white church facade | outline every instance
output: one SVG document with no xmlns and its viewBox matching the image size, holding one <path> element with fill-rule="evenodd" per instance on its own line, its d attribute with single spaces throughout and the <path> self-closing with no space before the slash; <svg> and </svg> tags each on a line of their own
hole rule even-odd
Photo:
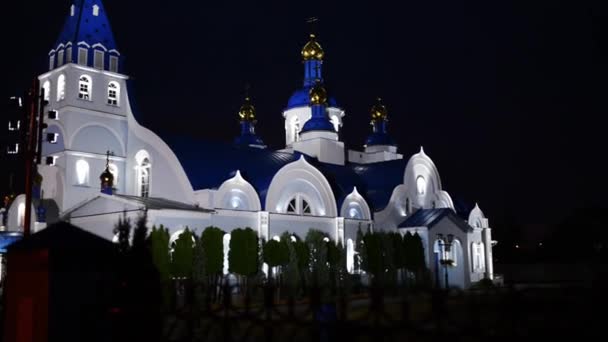
<svg viewBox="0 0 608 342">
<path fill-rule="evenodd" d="M 187 227 L 199 234 L 205 227 L 216 226 L 227 232 L 237 228 L 252 227 L 262 238 L 269 239 L 288 231 L 303 237 L 310 228 L 324 231 L 352 251 L 358 229 L 418 232 L 423 239 L 427 264 L 432 273 L 445 272 L 439 261 L 447 255 L 455 262 L 450 268 L 450 284 L 466 288 L 484 278 L 493 279 L 491 227 L 478 205 L 467 213 L 458 213 L 449 193 L 444 190 L 436 165 L 423 150 L 405 159 L 388 133 L 386 108 L 380 101 L 371 108 L 372 131 L 362 151 L 349 150 L 340 139 L 340 130 L 346 114 L 324 88 L 322 73 L 324 53 L 314 34 L 303 48 L 304 83 L 289 100 L 283 115 L 285 122 L 285 147 L 280 150 L 269 150 L 255 131 L 255 110 L 248 97 L 238 112 L 242 131 L 233 144 L 199 141 L 186 137 L 161 136 L 143 126 L 130 90 L 133 81 L 124 73 L 122 55 L 115 43 L 108 18 L 101 0 L 75 0 L 71 6 L 62 33 L 48 56 L 49 70 L 38 77 L 48 103 L 43 154 L 46 165 L 39 165 L 45 203 L 52 203 L 58 213 L 54 219 L 65 220 L 107 239 L 114 239 L 113 227 L 124 212 L 133 220 L 145 210 L 151 227 L 162 225 L 170 229 L 173 239 Z M 25 196 L 18 196 L 8 211 L 7 230 L 22 230 Z M 106 169 L 111 175 L 110 186 L 99 179 Z M 36 222 L 36 229 L 43 229 L 44 222 Z"/>
</svg>

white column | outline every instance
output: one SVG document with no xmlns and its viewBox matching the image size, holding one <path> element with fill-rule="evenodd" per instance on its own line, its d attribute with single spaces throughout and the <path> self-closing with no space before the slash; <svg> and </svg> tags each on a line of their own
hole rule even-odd
<svg viewBox="0 0 608 342">
<path fill-rule="evenodd" d="M 335 234 L 335 238 L 336 244 L 341 243 L 344 248 L 344 233 L 345 221 L 343 217 L 336 217 Z"/>
<path fill-rule="evenodd" d="M 493 264 L 492 251 L 492 247 L 491 228 L 484 228 L 482 232 L 484 244 L 485 252 L 484 250 L 485 260 L 485 276 L 489 279 L 493 279 Z"/>
<path fill-rule="evenodd" d="M 258 213 L 258 235 L 260 239 L 263 239 L 267 241 L 269 240 L 269 212 L 261 211 L 259 212 Z"/>
</svg>

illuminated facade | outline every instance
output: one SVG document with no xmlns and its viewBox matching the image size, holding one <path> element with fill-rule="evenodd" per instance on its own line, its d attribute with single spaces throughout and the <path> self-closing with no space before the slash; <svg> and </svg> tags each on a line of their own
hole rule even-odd
<svg viewBox="0 0 608 342">
<path fill-rule="evenodd" d="M 146 209 L 150 226 L 162 224 L 170 229 L 174 238 L 187 227 L 199 233 L 207 226 L 216 226 L 228 232 L 239 227 L 251 227 L 266 239 L 274 238 L 287 230 L 302 237 L 312 228 L 323 230 L 346 247 L 350 266 L 354 257 L 353 245 L 358 229 L 418 232 L 425 245 L 428 267 L 436 274 L 444 271 L 438 261 L 449 253 L 458 259 L 449 270 L 453 285 L 465 287 L 483 278 L 492 278 L 491 231 L 487 219 L 478 207 L 466 213 L 457 212 L 450 195 L 444 190 L 435 164 L 423 150 L 407 159 L 402 157 L 388 131 L 388 110 L 380 100 L 371 109 L 372 130 L 362 152 L 348 149 L 338 135 L 346 115 L 335 99 L 328 95 L 323 82 L 322 71 L 324 53 L 314 34 L 303 48 L 304 82 L 288 101 L 283 116 L 285 123 L 285 149 L 269 150 L 255 131 L 255 107 L 247 97 L 238 114 L 242 132 L 232 144 L 203 142 L 184 137 L 162 137 L 143 126 L 129 90 L 132 82 L 123 72 L 122 56 L 116 45 L 104 7 L 100 0 L 79 0 L 71 5 L 64 29 L 49 55 L 49 71 L 39 76 L 40 82 L 49 95 L 49 112 L 46 133 L 54 135 L 42 146 L 46 164 L 40 167 L 45 197 L 58 207 L 58 217 L 49 219 L 63 219 L 108 239 L 114 239 L 113 227 L 123 212 L 134 218 Z M 15 202 L 9 211 L 9 229 L 19 230 L 17 209 L 22 199 Z M 438 234 L 451 237 L 451 249 L 447 251 Z M 99 177 L 103 172 L 105 179 L 113 179 L 109 190 L 107 181 L 101 192 Z"/>
</svg>

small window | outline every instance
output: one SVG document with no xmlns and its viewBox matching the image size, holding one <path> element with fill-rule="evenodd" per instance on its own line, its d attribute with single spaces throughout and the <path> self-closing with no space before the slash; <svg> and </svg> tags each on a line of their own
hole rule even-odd
<svg viewBox="0 0 608 342">
<path fill-rule="evenodd" d="M 53 156 L 47 156 L 45 159 L 45 164 L 50 166 L 55 165 L 55 157 Z"/>
<path fill-rule="evenodd" d="M 110 56 L 110 71 L 113 72 L 118 72 L 118 61 L 119 61 L 118 57 L 114 56 Z"/>
<path fill-rule="evenodd" d="M 74 16 L 75 14 L 75 6 L 73 3 L 70 8 L 70 16 Z"/>
<path fill-rule="evenodd" d="M 91 79 L 90 77 L 86 75 L 82 75 L 79 80 L 79 98 L 85 100 L 91 100 Z"/>
<path fill-rule="evenodd" d="M 47 133 L 47 142 L 51 143 L 52 144 L 56 144 L 58 139 L 58 133 Z"/>
<path fill-rule="evenodd" d="M 85 48 L 80 47 L 79 49 L 78 60 L 78 64 L 87 66 L 86 65 L 88 64 L 88 50 Z"/>
<path fill-rule="evenodd" d="M 52 110 L 48 112 L 48 119 L 54 120 L 58 120 L 59 119 L 58 116 L 58 112 L 56 110 Z"/>
<path fill-rule="evenodd" d="M 93 16 L 99 16 L 99 9 L 100 9 L 98 5 L 93 5 Z"/>
<path fill-rule="evenodd" d="M 11 131 L 16 131 L 20 129 L 20 120 L 9 120 L 8 125 L 8 130 Z"/>
<path fill-rule="evenodd" d="M 118 106 L 119 104 L 119 84 L 115 82 L 110 82 L 108 85 L 108 89 L 107 102 L 109 105 Z"/>
<path fill-rule="evenodd" d="M 65 75 L 61 75 L 58 77 L 57 88 L 57 101 L 60 101 L 65 99 Z"/>
<path fill-rule="evenodd" d="M 9 144 L 11 145 L 7 146 L 7 154 L 18 154 L 19 152 L 19 144 L 17 143 L 13 143 L 15 144 Z"/>
<path fill-rule="evenodd" d="M 59 67 L 63 65 L 64 61 L 64 51 L 63 49 L 59 51 L 58 54 L 57 66 Z"/>
<path fill-rule="evenodd" d="M 53 70 L 54 68 L 55 59 L 55 55 L 51 55 L 49 58 L 49 70 Z"/>
<path fill-rule="evenodd" d="M 73 61 L 72 54 L 72 48 L 71 46 L 66 49 L 66 63 L 71 63 Z"/>
<path fill-rule="evenodd" d="M 104 52 L 99 50 L 95 50 L 94 55 L 94 67 L 98 69 L 103 69 L 104 67 Z"/>
</svg>

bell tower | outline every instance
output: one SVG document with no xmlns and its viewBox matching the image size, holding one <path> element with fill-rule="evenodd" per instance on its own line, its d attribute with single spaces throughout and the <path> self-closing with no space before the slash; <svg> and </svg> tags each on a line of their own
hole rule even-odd
<svg viewBox="0 0 608 342">
<path fill-rule="evenodd" d="M 48 54 L 48 71 L 38 77 L 48 103 L 44 120 L 47 125 L 42 150 L 44 165 L 38 168 L 44 179 L 43 188 L 46 197 L 54 200 L 62 212 L 100 192 L 97 175 L 107 170 L 114 175 L 113 184 L 117 193 L 124 192 L 125 161 L 128 131 L 128 121 L 129 105 L 127 93 L 127 77 L 122 73 L 124 57 L 118 49 L 105 8 L 101 0 L 73 0 L 67 11 L 66 20 L 57 40 Z M 113 152 L 106 166 L 106 151 Z"/>
</svg>

